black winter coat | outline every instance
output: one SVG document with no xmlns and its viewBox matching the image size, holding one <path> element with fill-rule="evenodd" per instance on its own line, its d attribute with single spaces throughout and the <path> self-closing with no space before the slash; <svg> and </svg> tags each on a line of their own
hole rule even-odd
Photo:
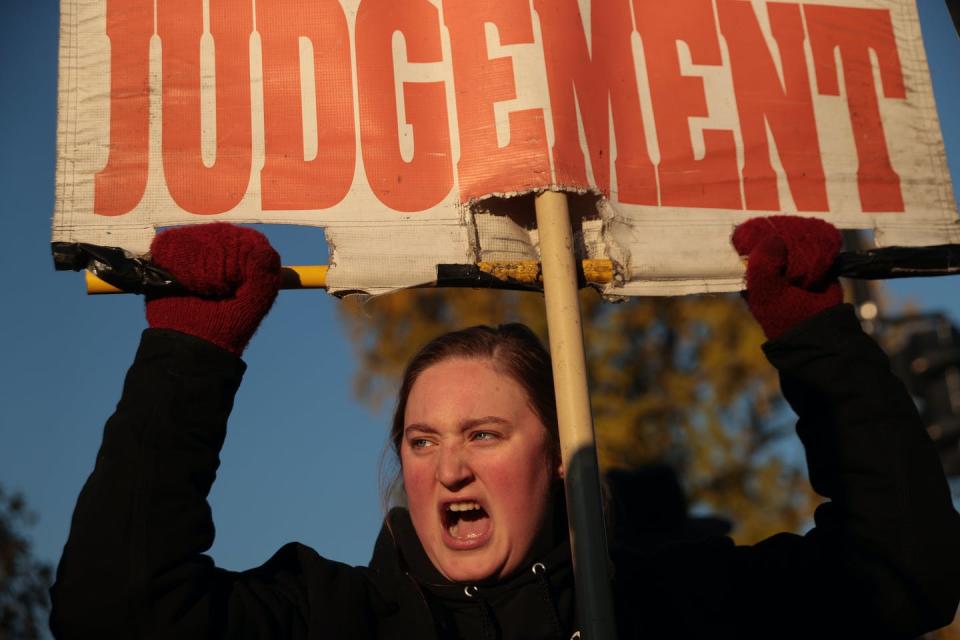
<svg viewBox="0 0 960 640">
<path fill-rule="evenodd" d="M 115 413 L 108 421 L 95 469 L 81 492 L 52 594 L 51 627 L 58 638 L 272 638 L 283 639 L 396 638 L 571 638 L 576 628 L 569 550 L 561 536 L 550 549 L 537 550 L 537 562 L 496 586 L 452 584 L 442 578 L 428 561 L 404 510 L 394 510 L 379 537 L 370 567 L 352 567 L 329 560 L 300 544 L 287 544 L 261 567 L 240 573 L 218 569 L 204 553 L 213 543 L 214 527 L 206 498 L 214 479 L 232 402 L 245 366 L 239 359 L 206 342 L 171 331 L 147 329 Z M 950 623 L 960 599 L 960 516 L 954 511 L 940 464 L 911 401 L 877 345 L 863 333 L 848 305 L 826 311 L 763 347 L 780 374 L 784 394 L 799 415 L 798 432 L 805 447 L 813 489 L 829 499 L 816 510 L 816 526 L 807 535 L 780 534 L 750 547 L 737 546 L 728 538 L 613 551 L 618 629 L 621 638 L 753 638 L 908 637 Z"/>
</svg>

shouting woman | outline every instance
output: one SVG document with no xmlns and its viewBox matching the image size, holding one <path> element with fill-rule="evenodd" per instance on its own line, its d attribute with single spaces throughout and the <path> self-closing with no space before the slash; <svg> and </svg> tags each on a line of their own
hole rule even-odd
<svg viewBox="0 0 960 640">
<path fill-rule="evenodd" d="M 171 272 L 190 293 L 147 300 L 147 328 L 116 411 L 107 424 L 94 471 L 81 492 L 54 587 L 51 627 L 58 638 L 247 638 L 308 639 L 364 638 L 567 639 L 578 635 L 550 359 L 537 338 L 523 325 L 471 328 L 437 337 L 415 356 L 405 371 L 390 434 L 408 507 L 389 511 L 368 567 L 353 567 L 324 558 L 301 544 L 288 544 L 258 568 L 239 573 L 219 569 L 207 554 L 215 534 L 207 497 L 215 477 L 232 403 L 244 370 L 240 355 L 278 294 L 280 260 L 263 236 L 250 229 L 211 223 L 158 234 L 152 249 L 153 261 Z M 821 221 L 792 217 L 754 219 L 736 229 L 733 246 L 749 259 L 746 302 L 770 339 L 763 349 L 780 374 L 784 394 L 797 412 L 813 488 L 825 498 L 807 535 L 779 534 L 752 546 L 737 546 L 727 537 L 611 549 L 617 630 L 621 638 L 908 638 L 951 622 L 960 598 L 960 518 L 953 508 L 940 463 L 912 403 L 880 349 L 861 329 L 829 268 L 841 245 L 838 230 Z M 329 527 L 351 527 L 331 514 Z"/>
</svg>

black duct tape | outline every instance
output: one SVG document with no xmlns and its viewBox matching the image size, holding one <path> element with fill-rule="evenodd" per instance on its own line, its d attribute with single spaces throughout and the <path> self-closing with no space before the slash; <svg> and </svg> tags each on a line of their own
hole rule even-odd
<svg viewBox="0 0 960 640">
<path fill-rule="evenodd" d="M 51 246 L 55 269 L 78 271 L 86 269 L 110 284 L 127 292 L 156 295 L 178 295 L 184 290 L 169 273 L 120 248 L 69 242 L 53 242 Z M 960 274 L 960 245 L 940 245 L 924 247 L 889 247 L 839 254 L 831 272 L 838 276 L 861 279 L 889 279 L 909 277 L 924 277 Z M 438 264 L 437 269 L 436 287 L 494 288 L 498 289 L 542 292 L 542 285 L 495 277 L 472 264 Z M 578 267 L 578 283 L 581 288 L 587 286 L 582 269 Z"/>
<path fill-rule="evenodd" d="M 171 274 L 120 248 L 95 245 L 84 243 L 53 242 L 51 246 L 55 269 L 78 271 L 86 269 L 106 282 L 122 290 L 133 293 L 173 295 L 182 292 L 182 288 L 176 281 Z"/>
<path fill-rule="evenodd" d="M 514 280 L 502 280 L 481 270 L 477 265 L 469 264 L 437 264 L 436 287 L 487 288 L 542 292 L 542 286 Z"/>
<path fill-rule="evenodd" d="M 939 245 L 922 247 L 887 247 L 854 252 L 844 252 L 839 255 L 833 267 L 834 273 L 839 276 L 861 279 L 890 279 L 910 277 L 928 277 L 960 274 L 960 245 Z"/>
<path fill-rule="evenodd" d="M 533 283 L 512 279 L 502 279 L 494 276 L 480 269 L 477 265 L 469 264 L 437 264 L 437 270 L 436 287 L 486 288 L 538 292 L 543 292 L 542 282 Z M 577 267 L 577 277 L 579 289 L 589 286 L 582 269 L 582 265 L 578 262 Z"/>
</svg>

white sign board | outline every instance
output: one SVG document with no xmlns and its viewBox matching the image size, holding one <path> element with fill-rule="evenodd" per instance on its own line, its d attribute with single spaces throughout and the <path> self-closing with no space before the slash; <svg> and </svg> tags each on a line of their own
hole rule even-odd
<svg viewBox="0 0 960 640">
<path fill-rule="evenodd" d="M 536 234 L 522 194 L 550 188 L 598 196 L 577 199 L 583 258 L 612 257 L 619 277 L 606 291 L 613 295 L 675 294 L 739 289 L 742 268 L 727 241 L 734 225 L 753 216 L 782 212 L 821 217 L 843 228 L 874 228 L 880 246 L 960 243 L 960 235 L 914 0 L 822 0 L 818 3 L 753 0 L 84 0 L 62 0 L 57 187 L 53 240 L 117 246 L 142 254 L 158 227 L 212 221 L 291 223 L 323 227 L 331 250 L 330 289 L 379 292 L 433 281 L 436 264 L 537 258 Z"/>
</svg>

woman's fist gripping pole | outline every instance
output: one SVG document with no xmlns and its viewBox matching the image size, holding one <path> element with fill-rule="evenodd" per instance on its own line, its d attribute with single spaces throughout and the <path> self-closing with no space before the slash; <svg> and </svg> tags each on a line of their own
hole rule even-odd
<svg viewBox="0 0 960 640">
<path fill-rule="evenodd" d="M 274 302 L 280 285 L 280 258 L 264 235 L 255 230 L 224 223 L 211 223 L 176 228 L 156 235 L 151 247 L 152 262 L 170 273 L 188 293 L 147 297 L 146 315 L 149 327 L 175 330 L 204 339 L 239 356 Z"/>
<path fill-rule="evenodd" d="M 838 229 L 829 223 L 819 219 L 794 216 L 770 216 L 750 219 L 736 227 L 732 237 L 732 244 L 739 254 L 748 260 L 746 275 L 746 299 L 752 313 L 769 339 L 778 337 L 794 326 L 824 310 L 843 302 L 843 294 L 838 278 L 830 270 L 842 246 L 842 237 Z"/>
</svg>

